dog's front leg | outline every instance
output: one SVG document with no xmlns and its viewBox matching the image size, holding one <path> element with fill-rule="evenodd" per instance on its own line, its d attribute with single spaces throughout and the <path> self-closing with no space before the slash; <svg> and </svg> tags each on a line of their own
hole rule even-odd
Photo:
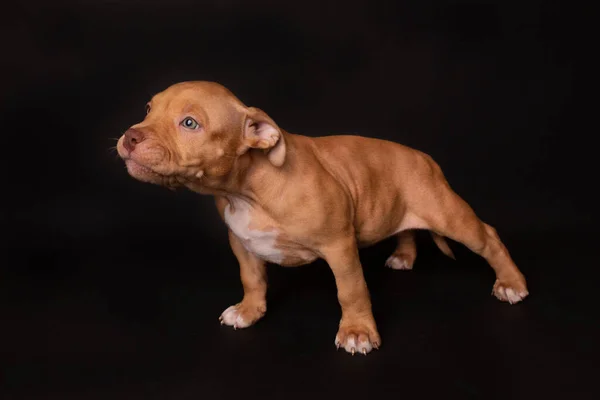
<svg viewBox="0 0 600 400">
<path fill-rule="evenodd" d="M 336 282 L 339 302 L 342 310 L 342 315 L 338 332 L 335 339 L 335 346 L 344 348 L 348 352 L 352 354 L 359 352 L 365 355 L 373 349 L 379 347 L 381 341 L 372 312 L 370 297 L 359 258 L 358 248 L 354 237 L 347 237 L 328 246 L 321 251 L 333 272 Z"/>
<path fill-rule="evenodd" d="M 243 300 L 239 303 L 231 306 L 224 311 L 220 318 L 221 323 L 232 326 L 235 328 L 244 328 L 253 324 L 261 318 L 266 312 L 266 294 L 267 286 L 265 262 L 246 250 L 238 238 L 229 230 L 229 239 L 231 247 L 240 265 L 240 275 L 244 293 Z"/>
</svg>

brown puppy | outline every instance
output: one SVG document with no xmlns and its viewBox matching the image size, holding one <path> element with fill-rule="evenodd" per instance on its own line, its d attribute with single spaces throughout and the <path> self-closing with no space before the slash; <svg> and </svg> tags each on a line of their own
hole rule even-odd
<svg viewBox="0 0 600 400">
<path fill-rule="evenodd" d="M 396 235 L 398 240 L 397 249 L 385 263 L 393 269 L 411 269 L 416 256 L 413 229 L 425 229 L 432 232 L 435 242 L 446 255 L 453 256 L 443 236 L 459 242 L 486 259 L 497 275 L 492 294 L 501 300 L 516 303 L 528 295 L 525 279 L 514 263 L 494 229 L 480 220 L 468 204 L 452 191 L 438 166 L 428 155 L 393 142 L 357 136 L 333 136 L 314 138 L 289 133 L 280 128 L 265 112 L 253 107 L 247 107 L 223 86 L 210 82 L 187 82 L 174 85 L 153 97 L 147 107 L 148 113 L 143 121 L 133 126 L 119 139 L 117 148 L 131 176 L 141 181 L 171 187 L 185 187 L 197 193 L 215 195 L 218 210 L 228 227 L 231 247 L 239 262 L 244 294 L 242 301 L 226 309 L 220 317 L 222 323 L 238 328 L 249 327 L 266 313 L 266 290 L 265 261 L 292 267 L 309 263 L 318 258 L 326 259 L 335 276 L 342 313 L 335 344 L 353 354 L 358 351 L 365 354 L 381 345 L 357 249 Z"/>
</svg>

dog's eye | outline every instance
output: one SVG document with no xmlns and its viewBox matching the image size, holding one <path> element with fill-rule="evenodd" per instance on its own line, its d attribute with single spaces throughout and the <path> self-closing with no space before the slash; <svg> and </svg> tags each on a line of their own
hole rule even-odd
<svg viewBox="0 0 600 400">
<path fill-rule="evenodd" d="M 197 129 L 199 125 L 197 122 L 197 121 L 190 117 L 188 117 L 184 119 L 181 124 L 186 128 L 189 129 Z"/>
<path fill-rule="evenodd" d="M 148 114 L 150 112 L 151 108 L 150 104 L 146 104 L 146 113 Z"/>
</svg>

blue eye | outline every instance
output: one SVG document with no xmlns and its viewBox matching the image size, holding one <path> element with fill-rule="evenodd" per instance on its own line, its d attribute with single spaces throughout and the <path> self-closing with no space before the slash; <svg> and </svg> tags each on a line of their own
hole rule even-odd
<svg viewBox="0 0 600 400">
<path fill-rule="evenodd" d="M 190 117 L 186 117 L 182 122 L 181 125 L 188 129 L 193 129 L 191 130 L 197 129 L 199 125 L 197 121 Z"/>
</svg>

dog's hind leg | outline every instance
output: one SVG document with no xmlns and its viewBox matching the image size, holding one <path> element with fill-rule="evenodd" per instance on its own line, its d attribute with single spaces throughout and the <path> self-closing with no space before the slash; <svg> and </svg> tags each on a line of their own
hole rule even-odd
<svg viewBox="0 0 600 400">
<path fill-rule="evenodd" d="M 397 239 L 397 246 L 394 252 L 387 260 L 385 264 L 388 267 L 397 270 L 409 270 L 413 268 L 417 253 L 414 230 L 407 230 L 401 232 L 396 235 Z"/>
</svg>

